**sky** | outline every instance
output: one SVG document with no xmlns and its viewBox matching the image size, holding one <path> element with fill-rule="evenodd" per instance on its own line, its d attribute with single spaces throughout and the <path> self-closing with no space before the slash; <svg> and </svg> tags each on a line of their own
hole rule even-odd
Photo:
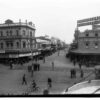
<svg viewBox="0 0 100 100">
<path fill-rule="evenodd" d="M 5 20 L 10 19 L 14 21 L 14 22 L 18 22 L 20 18 L 22 22 L 25 22 L 26 19 L 28 22 L 31 21 L 35 24 L 36 28 L 36 36 L 40 36 L 47 35 L 56 37 L 67 43 L 71 43 L 73 41 L 74 37 L 74 32 L 77 25 L 77 20 L 98 16 L 100 16 L 100 0 L 0 0 L 0 23 L 4 23 Z M 86 27 L 78 28 L 81 30 L 82 28 L 86 28 L 88 27 Z"/>
</svg>

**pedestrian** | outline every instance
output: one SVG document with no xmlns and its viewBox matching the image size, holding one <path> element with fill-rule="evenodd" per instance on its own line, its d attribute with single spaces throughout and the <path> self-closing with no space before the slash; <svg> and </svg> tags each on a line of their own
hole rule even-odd
<svg viewBox="0 0 100 100">
<path fill-rule="evenodd" d="M 28 66 L 28 72 L 32 71 L 31 70 L 31 66 Z"/>
<path fill-rule="evenodd" d="M 43 63 L 45 63 L 45 56 L 43 59 Z"/>
<path fill-rule="evenodd" d="M 60 53 L 58 50 L 58 57 Z"/>
<path fill-rule="evenodd" d="M 52 60 L 52 70 L 54 70 L 54 62 Z"/>
<path fill-rule="evenodd" d="M 34 71 L 34 65 L 32 65 L 31 68 L 31 77 L 33 77 Z"/>
<path fill-rule="evenodd" d="M 13 69 L 13 63 L 14 62 L 10 61 L 10 69 Z"/>
<path fill-rule="evenodd" d="M 52 86 L 52 79 L 50 78 L 48 78 L 48 88 L 51 88 Z"/>
<path fill-rule="evenodd" d="M 80 77 L 83 78 L 84 77 L 84 73 L 82 69 L 80 71 Z"/>
<path fill-rule="evenodd" d="M 76 65 L 76 61 L 74 59 L 73 63 L 74 67 Z"/>
<path fill-rule="evenodd" d="M 37 66 L 38 72 L 40 69 L 40 64 L 38 62 Z"/>
<path fill-rule="evenodd" d="M 26 76 L 24 73 L 22 80 L 22 86 L 23 84 L 27 85 Z"/>
</svg>

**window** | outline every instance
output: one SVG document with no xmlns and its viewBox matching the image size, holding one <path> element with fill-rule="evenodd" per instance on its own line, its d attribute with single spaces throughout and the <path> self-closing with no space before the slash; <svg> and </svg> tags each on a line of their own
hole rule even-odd
<svg viewBox="0 0 100 100">
<path fill-rule="evenodd" d="M 13 43 L 12 42 L 10 43 L 11 47 L 13 47 Z"/>
<path fill-rule="evenodd" d="M 7 49 L 8 48 L 12 48 L 13 46 L 13 42 L 6 42 Z"/>
<path fill-rule="evenodd" d="M 30 37 L 32 37 L 32 31 L 30 31 Z"/>
<path fill-rule="evenodd" d="M 25 36 L 25 30 L 23 30 L 23 36 Z"/>
<path fill-rule="evenodd" d="M 23 42 L 23 48 L 26 48 L 26 42 Z"/>
<path fill-rule="evenodd" d="M 95 48 L 98 48 L 98 42 L 95 42 Z"/>
<path fill-rule="evenodd" d="M 16 30 L 16 34 L 18 37 L 19 33 L 19 32 L 20 31 Z"/>
<path fill-rule="evenodd" d="M 19 42 L 16 42 L 17 48 L 19 48 L 20 44 L 19 46 Z"/>
<path fill-rule="evenodd" d="M 3 36 L 3 32 L 1 30 L 0 32 L 0 36 Z"/>
<path fill-rule="evenodd" d="M 0 43 L 1 49 L 3 49 L 3 43 Z"/>
<path fill-rule="evenodd" d="M 8 37 L 9 34 L 8 33 L 10 32 L 6 31 Z"/>
<path fill-rule="evenodd" d="M 10 36 L 12 36 L 12 31 L 10 29 Z"/>
</svg>

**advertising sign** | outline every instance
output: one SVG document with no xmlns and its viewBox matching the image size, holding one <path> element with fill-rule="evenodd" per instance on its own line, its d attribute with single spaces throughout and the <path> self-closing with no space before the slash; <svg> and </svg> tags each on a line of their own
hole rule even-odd
<svg viewBox="0 0 100 100">
<path fill-rule="evenodd" d="M 96 16 L 98 17 L 86 18 L 88 19 L 79 20 L 77 21 L 77 25 L 78 27 L 83 26 L 89 25 L 98 24 L 100 23 L 100 16 Z"/>
</svg>

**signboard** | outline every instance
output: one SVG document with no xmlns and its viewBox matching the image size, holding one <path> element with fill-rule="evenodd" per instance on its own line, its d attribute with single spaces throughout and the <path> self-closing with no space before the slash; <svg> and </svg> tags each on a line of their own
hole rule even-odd
<svg viewBox="0 0 100 100">
<path fill-rule="evenodd" d="M 98 17 L 86 18 L 88 19 L 79 20 L 77 21 L 77 25 L 78 27 L 83 26 L 90 25 L 99 24 L 100 22 L 100 16 L 96 16 Z"/>
</svg>

